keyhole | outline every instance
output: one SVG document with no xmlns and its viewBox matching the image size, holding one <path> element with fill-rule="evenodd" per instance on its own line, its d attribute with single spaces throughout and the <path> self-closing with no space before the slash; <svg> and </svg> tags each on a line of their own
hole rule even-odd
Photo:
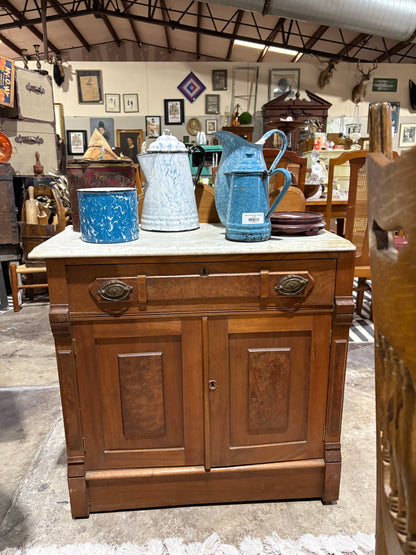
<svg viewBox="0 0 416 555">
<path fill-rule="evenodd" d="M 209 390 L 213 391 L 217 389 L 217 384 L 216 380 L 209 380 Z"/>
</svg>

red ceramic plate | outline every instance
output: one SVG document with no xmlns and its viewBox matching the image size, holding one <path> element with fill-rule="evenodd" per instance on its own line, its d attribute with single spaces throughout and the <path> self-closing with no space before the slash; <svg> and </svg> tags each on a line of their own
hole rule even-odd
<svg viewBox="0 0 416 555">
<path fill-rule="evenodd" d="M 4 163 L 8 161 L 11 157 L 12 153 L 12 146 L 9 139 L 8 138 L 5 134 L 0 132 L 0 163 Z"/>
</svg>

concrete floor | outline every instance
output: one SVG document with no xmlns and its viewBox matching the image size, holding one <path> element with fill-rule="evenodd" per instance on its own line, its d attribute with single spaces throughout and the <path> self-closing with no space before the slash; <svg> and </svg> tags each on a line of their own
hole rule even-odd
<svg viewBox="0 0 416 555">
<path fill-rule="evenodd" d="M 263 538 L 275 532 L 281 537 L 294 540 L 307 533 L 315 535 L 335 535 L 341 532 L 350 536 L 358 532 L 373 534 L 375 527 L 375 466 L 374 364 L 372 344 L 351 344 L 349 350 L 343 421 L 343 463 L 340 498 L 336 504 L 324 505 L 319 501 L 269 502 L 154 509 L 93 514 L 87 519 L 71 519 L 66 479 L 66 458 L 54 348 L 48 321 L 48 305 L 31 305 L 27 303 L 18 314 L 11 311 L 0 314 L 0 439 L 1 455 L 0 478 L 0 549 L 72 544 L 89 542 L 116 544 L 130 542 L 141 545 L 151 538 L 181 537 L 187 542 L 202 541 L 215 531 L 224 542 L 237 546 L 245 536 Z"/>
</svg>

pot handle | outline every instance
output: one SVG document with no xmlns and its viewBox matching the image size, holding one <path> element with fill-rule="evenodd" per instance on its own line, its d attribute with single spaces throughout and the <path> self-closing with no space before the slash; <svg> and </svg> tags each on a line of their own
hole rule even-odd
<svg viewBox="0 0 416 555">
<path fill-rule="evenodd" d="M 258 140 L 256 144 L 264 145 L 268 138 L 274 134 L 278 134 L 280 137 L 281 146 L 280 147 L 280 151 L 269 168 L 268 173 L 270 175 L 274 175 L 278 163 L 282 157 L 287 147 L 287 138 L 284 132 L 278 129 L 274 129 L 268 131 Z"/>
</svg>

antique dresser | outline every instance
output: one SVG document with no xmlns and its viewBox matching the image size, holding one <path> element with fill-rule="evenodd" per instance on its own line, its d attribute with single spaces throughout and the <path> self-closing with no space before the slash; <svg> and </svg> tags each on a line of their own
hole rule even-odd
<svg viewBox="0 0 416 555">
<path fill-rule="evenodd" d="M 263 243 L 238 243 L 225 240 L 225 229 L 219 224 L 202 224 L 199 230 L 180 233 L 141 232 L 138 240 L 129 243 L 98 245 L 84 243 L 70 227 L 33 250 L 30 256 L 47 259 L 51 327 L 55 338 L 67 448 L 69 490 L 73 517 L 84 517 L 95 511 L 207 503 L 304 498 L 319 498 L 326 502 L 338 499 L 341 470 L 341 421 L 349 326 L 352 319 L 353 244 L 325 230 L 312 237 L 274 237 Z"/>
</svg>

